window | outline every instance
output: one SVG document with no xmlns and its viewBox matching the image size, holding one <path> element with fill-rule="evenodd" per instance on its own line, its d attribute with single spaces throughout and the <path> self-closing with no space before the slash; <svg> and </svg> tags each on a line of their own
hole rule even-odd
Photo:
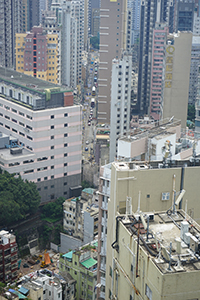
<svg viewBox="0 0 200 300">
<path fill-rule="evenodd" d="M 67 137 L 68 135 L 68 133 L 66 133 L 65 132 L 64 137 Z"/>
<path fill-rule="evenodd" d="M 54 179 L 54 175 L 51 175 L 51 179 Z"/>
<path fill-rule="evenodd" d="M 64 157 L 68 156 L 67 155 L 67 153 L 64 153 Z"/>
<path fill-rule="evenodd" d="M 51 146 L 51 149 L 54 149 L 54 146 Z"/>
<path fill-rule="evenodd" d="M 51 119 L 54 119 L 54 115 L 51 115 Z"/>
<path fill-rule="evenodd" d="M 51 139 L 54 139 L 54 136 L 52 134 Z"/>
<path fill-rule="evenodd" d="M 147 198 L 150 198 L 150 194 L 147 194 Z"/>
<path fill-rule="evenodd" d="M 54 156 L 51 156 L 51 159 L 54 159 Z"/>
<path fill-rule="evenodd" d="M 54 188 L 54 185 L 51 185 L 51 188 Z"/>
<path fill-rule="evenodd" d="M 51 129 L 54 129 L 54 125 L 53 126 L 52 124 Z"/>
<path fill-rule="evenodd" d="M 67 182 L 64 182 L 64 186 L 68 185 L 67 184 Z"/>
<path fill-rule="evenodd" d="M 47 180 L 47 177 L 44 177 L 44 180 Z"/>
<path fill-rule="evenodd" d="M 68 166 L 67 165 L 67 163 L 64 163 L 64 167 Z"/>
<path fill-rule="evenodd" d="M 68 144 L 66 143 L 65 142 L 64 147 L 67 147 Z"/>
<path fill-rule="evenodd" d="M 67 172 L 66 173 L 65 171 L 64 176 L 67 176 Z"/>
<path fill-rule="evenodd" d="M 149 300 L 152 300 L 152 292 L 148 285 L 146 283 L 146 287 L 145 294 Z"/>
<path fill-rule="evenodd" d="M 66 113 L 65 112 L 64 117 L 67 117 L 68 115 L 68 113 Z"/>
<path fill-rule="evenodd" d="M 66 123 L 65 122 L 64 127 L 67 127 L 68 125 L 68 123 Z"/>
<path fill-rule="evenodd" d="M 54 166 L 51 166 L 51 169 L 54 169 Z"/>
<path fill-rule="evenodd" d="M 112 269 L 110 265 L 109 274 L 112 278 Z"/>
<path fill-rule="evenodd" d="M 131 272 L 133 272 L 133 265 L 131 263 Z"/>
<path fill-rule="evenodd" d="M 170 196 L 170 192 L 166 192 L 162 193 L 162 199 L 163 201 L 168 200 L 169 200 Z"/>
</svg>

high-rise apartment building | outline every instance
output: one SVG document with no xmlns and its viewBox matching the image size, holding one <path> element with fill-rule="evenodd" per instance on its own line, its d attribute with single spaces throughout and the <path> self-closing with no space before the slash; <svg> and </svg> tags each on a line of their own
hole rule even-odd
<svg viewBox="0 0 200 300">
<path fill-rule="evenodd" d="M 163 114 L 163 118 L 166 118 L 174 116 L 176 119 L 181 120 L 181 124 L 182 128 L 186 127 L 187 116 L 188 100 L 189 87 L 190 73 L 191 51 L 192 45 L 192 32 L 179 32 L 176 34 L 172 34 L 168 35 L 167 45 L 166 50 L 166 57 L 165 80 L 164 97 Z"/>
<path fill-rule="evenodd" d="M 186 199 L 191 199 L 188 202 L 188 214 L 199 222 L 198 211 L 200 208 L 199 202 L 197 200 L 199 192 L 198 174 L 200 173 L 200 166 L 193 166 L 192 162 L 184 160 L 182 161 L 176 161 L 172 168 L 160 168 L 160 162 L 153 162 L 148 165 L 138 162 L 127 162 L 119 161 L 108 165 L 102 166 L 100 170 L 99 193 L 99 216 L 98 245 L 98 262 L 97 283 L 101 286 L 98 289 L 98 296 L 104 299 L 109 299 L 109 288 L 106 287 L 111 285 L 112 279 L 110 276 L 108 261 L 112 260 L 113 251 L 111 245 L 115 240 L 116 234 L 114 223 L 115 224 L 117 213 L 125 213 L 127 196 L 131 198 L 132 212 L 139 210 L 150 212 L 156 210 L 160 211 L 169 209 L 171 205 L 171 200 L 174 194 L 174 190 L 179 191 L 185 188 L 186 192 L 184 199 L 181 204 L 181 207 L 185 208 Z M 108 215 L 110 219 L 111 226 L 108 225 Z M 107 241 L 109 235 L 111 238 Z M 124 255 L 124 264 L 126 260 Z M 140 145 L 144 142 L 142 140 Z"/>
<path fill-rule="evenodd" d="M 17 260 L 18 259 L 17 248 L 16 238 L 14 234 L 9 233 L 8 231 L 2 230 L 0 232 L 0 278 L 1 282 L 15 282 L 13 281 L 17 279 L 17 271 L 18 267 Z"/>
<path fill-rule="evenodd" d="M 91 30 L 92 28 L 92 14 L 93 10 L 98 9 L 100 9 L 100 0 L 89 0 L 88 3 L 88 29 L 90 34 L 92 34 Z"/>
<path fill-rule="evenodd" d="M 111 86 L 111 109 L 110 132 L 110 162 L 114 161 L 114 160 L 117 155 L 117 141 L 119 137 L 129 130 L 130 113 L 131 83 L 132 61 L 132 57 L 127 55 L 123 55 L 121 59 L 114 59 L 112 63 Z"/>
<path fill-rule="evenodd" d="M 131 22 L 131 45 L 136 44 L 139 38 L 140 22 L 140 16 L 141 0 L 128 0 L 128 6 L 131 10 L 132 21 Z"/>
<path fill-rule="evenodd" d="M 153 36 L 153 31 L 156 23 L 161 23 L 168 27 L 171 19 L 171 12 L 172 12 L 170 8 L 173 4 L 173 2 L 169 0 L 160 0 L 162 1 L 155 0 L 151 1 L 150 0 L 146 1 L 142 1 L 141 6 L 140 34 L 139 45 L 139 67 L 138 80 L 137 105 L 137 109 L 140 114 L 149 114 L 150 99 L 151 81 L 152 56 Z"/>
<path fill-rule="evenodd" d="M 175 17 L 176 23 L 176 32 L 179 31 L 193 31 L 194 18 L 195 4 L 195 0 L 183 0 L 181 1 L 176 1 L 176 13 Z"/>
<path fill-rule="evenodd" d="M 195 119 L 195 131 L 199 133 L 200 131 L 200 65 L 199 63 L 198 70 L 197 85 L 197 94 L 195 106 L 196 110 Z"/>
<path fill-rule="evenodd" d="M 199 295 L 199 291 L 200 269 L 197 267 L 200 261 L 199 250 L 200 238 L 198 234 L 200 227 L 184 210 L 171 211 L 167 210 L 156 212 L 152 212 L 140 211 L 133 213 L 127 199 L 127 205 L 126 214 L 120 213 L 116 216 L 115 221 L 110 223 L 110 215 L 108 215 L 108 225 L 113 229 L 108 236 L 107 248 L 111 249 L 107 258 L 106 289 L 106 299 L 122 299 L 126 300 L 135 299 L 140 299 L 159 300 L 164 299 L 179 300 L 198 299 Z"/>
<path fill-rule="evenodd" d="M 99 34 L 100 20 L 100 9 L 98 8 L 94 8 L 92 11 L 91 26 L 91 35 L 96 36 L 100 35 Z"/>
<path fill-rule="evenodd" d="M 58 83 L 57 77 L 58 55 L 58 35 L 53 33 L 49 34 L 43 34 L 43 27 L 33 27 L 32 31 L 26 34 L 22 33 L 16 33 L 16 70 L 25 74 L 39 78 L 43 80 L 49 81 L 56 84 Z"/>
<path fill-rule="evenodd" d="M 1 0 L 0 3 L 0 20 L 1 18 L 0 27 L 0 65 L 6 67 L 13 68 L 15 63 L 14 64 L 15 56 L 15 35 L 17 32 L 21 32 L 22 28 L 22 0 L 15 0 L 17 1 L 9 0 Z"/>
<path fill-rule="evenodd" d="M 130 45 L 131 37 L 131 11 L 127 9 L 127 0 L 121 0 L 113 1 L 101 0 L 100 17 L 100 41 L 99 52 L 100 56 L 99 71 L 98 85 L 99 89 L 98 98 L 98 114 L 97 119 L 98 123 L 106 123 L 110 124 L 110 119 L 111 113 L 110 109 L 111 101 L 111 79 L 112 61 L 114 58 L 119 59 L 124 51 L 130 51 L 131 47 Z"/>
<path fill-rule="evenodd" d="M 57 19 L 56 15 L 54 11 L 44 11 L 42 15 L 42 22 L 43 32 L 51 36 L 51 34 L 57 35 L 57 43 L 58 41 L 57 50 L 57 82 L 58 84 L 62 84 L 61 77 L 61 31 L 62 27 L 58 25 Z M 62 68 L 64 68 L 67 66 L 63 65 L 62 64 Z"/>
<path fill-rule="evenodd" d="M 168 28 L 165 24 L 157 23 L 159 24 L 155 23 L 155 27 L 153 30 L 153 36 L 152 57 L 152 61 L 151 66 L 152 64 L 151 73 L 151 79 L 150 98 L 149 113 L 151 117 L 155 120 L 159 120 L 162 119 L 163 113 L 163 96 L 164 82 L 163 80 L 165 72 L 165 53 L 168 30 Z"/>
<path fill-rule="evenodd" d="M 61 76 L 61 80 L 62 84 L 73 87 L 75 87 L 80 84 L 82 75 L 81 68 L 82 61 L 81 60 L 82 56 L 82 52 L 84 44 L 84 29 L 83 31 L 84 23 L 84 16 L 83 5 L 82 1 L 65 1 L 62 3 L 52 3 L 51 10 L 54 11 L 57 18 L 57 23 L 61 30 L 60 42 L 60 52 Z"/>
<path fill-rule="evenodd" d="M 198 84 L 198 71 L 200 60 L 200 36 L 197 36 L 193 34 L 192 41 L 191 57 L 190 74 L 189 93 L 188 99 L 188 103 L 194 105 L 196 101 Z"/>
<path fill-rule="evenodd" d="M 39 26 L 40 22 L 40 8 L 41 8 L 40 4 L 40 0 L 22 0 L 22 19 L 23 17 L 22 26 L 22 32 L 26 32 L 31 30 L 33 26 Z"/>
<path fill-rule="evenodd" d="M 71 197 L 76 196 L 75 191 L 80 189 L 81 177 L 82 113 L 80 105 L 73 105 L 73 92 L 65 87 L 56 85 L 52 83 L 4 68 L 0 68 L 0 112 L 1 116 L 0 127 L 0 131 L 7 136 L 8 142 L 5 142 L 4 136 L 1 136 L 0 163 L 2 169 L 10 173 L 16 173 L 26 180 L 35 182 L 41 197 L 41 202 L 48 202 L 61 196 L 66 197 Z M 13 143 L 19 145 L 17 153 L 12 148 Z M 10 144 L 10 148 L 6 148 L 6 144 Z"/>
</svg>

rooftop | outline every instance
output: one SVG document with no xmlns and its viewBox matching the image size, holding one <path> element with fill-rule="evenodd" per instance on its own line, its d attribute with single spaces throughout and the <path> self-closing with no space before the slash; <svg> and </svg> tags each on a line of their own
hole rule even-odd
<svg viewBox="0 0 200 300">
<path fill-rule="evenodd" d="M 72 89 L 63 86 L 57 85 L 44 80 L 41 80 L 37 78 L 20 73 L 8 68 L 0 67 L 0 81 L 2 80 L 13 83 L 22 87 L 24 87 L 33 91 L 40 93 L 45 93 L 46 88 L 47 89 L 54 89 L 60 92 L 68 91 Z"/>
<path fill-rule="evenodd" d="M 137 161 L 127 162 L 123 160 L 124 161 L 117 161 L 112 163 L 115 168 L 119 171 L 135 170 L 139 171 L 138 170 L 158 169 L 162 168 L 163 161 L 153 161 L 149 162 L 145 161 Z M 173 160 L 172 159 L 170 168 L 175 168 L 180 167 L 178 168 L 185 167 L 191 167 L 189 166 L 195 167 L 199 167 L 200 165 L 200 159 L 196 160 L 195 164 L 193 163 L 195 162 L 190 159 L 188 160 Z"/>
<path fill-rule="evenodd" d="M 94 259 L 90 257 L 90 258 L 80 263 L 82 264 L 82 265 L 88 269 L 97 264 L 97 260 Z"/>
<path fill-rule="evenodd" d="M 174 118 L 168 119 L 170 118 L 166 119 L 162 120 L 164 121 L 159 121 L 159 123 L 154 123 L 154 126 L 151 128 L 144 129 L 140 130 L 141 129 L 134 130 L 131 132 L 127 132 L 127 135 L 120 138 L 120 140 L 131 142 L 137 139 L 141 139 L 146 137 L 150 138 L 154 138 L 155 137 L 159 138 L 159 135 L 162 135 L 162 137 L 171 133 L 175 133 L 174 129 L 172 128 L 179 126 L 181 126 L 181 121 L 179 120 L 175 120 Z"/>
<path fill-rule="evenodd" d="M 140 240 L 139 244 L 163 274 L 170 272 L 172 273 L 200 270 L 200 226 L 188 215 L 182 210 L 168 210 L 168 211 L 152 213 L 138 213 L 128 216 L 128 218 L 119 216 L 120 221 L 126 228 L 129 232 L 131 236 L 134 236 L 135 240 L 138 239 L 138 229 Z M 147 217 L 149 217 L 149 227 L 147 224 Z"/>
</svg>

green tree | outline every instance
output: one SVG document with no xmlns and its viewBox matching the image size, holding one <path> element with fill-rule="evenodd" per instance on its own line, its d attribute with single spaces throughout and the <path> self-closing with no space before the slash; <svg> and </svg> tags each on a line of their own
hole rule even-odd
<svg viewBox="0 0 200 300">
<path fill-rule="evenodd" d="M 188 114 L 187 119 L 193 122 L 194 122 L 195 118 L 195 105 L 193 105 L 189 104 L 188 107 Z"/>
<path fill-rule="evenodd" d="M 93 48 L 98 49 L 99 49 L 99 38 L 96 36 L 92 37 L 90 39 L 90 44 L 91 44 Z"/>
<path fill-rule="evenodd" d="M 1 170 L 0 175 L 0 213 L 2 217 L 0 220 L 0 225 L 6 226 L 26 217 L 27 214 L 32 214 L 36 212 L 40 203 L 40 196 L 37 190 L 36 185 L 32 182 L 24 181 L 20 176 L 15 179 L 15 174 L 11 174 L 5 171 L 3 173 Z"/>
<path fill-rule="evenodd" d="M 59 219 L 63 217 L 63 203 L 65 200 L 65 198 L 63 197 L 59 197 L 59 198 L 54 201 L 56 202 L 52 202 L 45 204 L 42 208 L 42 216 L 40 216 L 44 219 L 46 218 L 55 219 Z"/>
</svg>

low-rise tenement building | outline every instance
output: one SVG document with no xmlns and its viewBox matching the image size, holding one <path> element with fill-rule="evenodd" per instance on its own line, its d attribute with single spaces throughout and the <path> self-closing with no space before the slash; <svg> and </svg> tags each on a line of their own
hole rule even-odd
<svg viewBox="0 0 200 300">
<path fill-rule="evenodd" d="M 106 299 L 122 299 L 126 300 L 135 299 L 145 299 L 156 300 L 167 299 L 178 300 L 199 299 L 200 263 L 200 226 L 188 215 L 182 210 L 176 210 L 176 208 L 170 208 L 166 211 L 146 212 L 139 211 L 132 214 L 131 207 L 127 206 L 126 214 L 117 214 L 114 224 L 113 219 L 108 217 L 108 225 L 113 227 L 108 237 L 107 244 L 107 250 L 106 279 Z"/>
<path fill-rule="evenodd" d="M 63 217 L 63 228 L 65 233 L 61 232 L 60 237 L 61 241 L 60 252 L 65 252 L 69 250 L 69 249 L 73 250 L 94 240 L 95 236 L 98 232 L 98 223 L 99 209 L 98 205 L 94 200 L 92 195 L 87 197 L 86 191 L 84 191 L 83 196 L 89 200 L 82 199 L 82 196 L 68 199 L 63 203 L 63 208 L 64 212 Z"/>
<path fill-rule="evenodd" d="M 82 108 L 78 105 L 73 105 L 73 92 L 65 87 L 56 85 L 30 76 L 0 67 L 0 132 L 8 136 L 13 136 L 9 139 L 14 139 L 17 144 L 21 146 L 21 152 L 12 150 L 12 142 L 10 141 L 7 147 L 1 147 L 0 152 L 0 164 L 2 169 L 12 173 L 20 174 L 23 179 L 35 182 L 43 202 L 47 202 L 62 196 L 66 197 L 76 195 L 76 190 L 80 188 L 81 180 L 81 162 L 82 152 L 81 148 L 82 140 Z"/>
<path fill-rule="evenodd" d="M 76 299 L 84 300 L 87 299 L 96 300 L 96 290 L 97 274 L 96 245 L 88 245 L 79 249 L 75 251 L 71 251 L 63 255 L 60 259 L 60 271 L 67 271 L 76 281 Z"/>
<path fill-rule="evenodd" d="M 16 238 L 14 234 L 10 233 L 8 232 L 10 231 L 1 230 L 0 233 L 0 281 L 3 282 L 12 282 L 17 279 L 17 271 L 18 267 L 17 260 L 18 259 L 17 248 Z"/>
</svg>

